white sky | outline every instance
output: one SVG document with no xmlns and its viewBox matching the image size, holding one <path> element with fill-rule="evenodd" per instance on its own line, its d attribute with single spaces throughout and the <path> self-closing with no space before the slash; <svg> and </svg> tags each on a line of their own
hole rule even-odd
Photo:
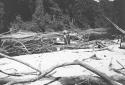
<svg viewBox="0 0 125 85">
<path fill-rule="evenodd" d="M 98 2 L 100 1 L 98 0 L 93 0 Z M 108 0 L 111 1 L 115 1 L 113 0 Z"/>
</svg>

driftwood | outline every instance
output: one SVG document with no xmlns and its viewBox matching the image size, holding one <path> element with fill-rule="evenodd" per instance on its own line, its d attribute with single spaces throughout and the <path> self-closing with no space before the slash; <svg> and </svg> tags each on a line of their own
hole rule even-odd
<svg viewBox="0 0 125 85">
<path fill-rule="evenodd" d="M 3 35 L 6 33 L 3 34 L 0 34 L 1 35 L 0 38 L 2 42 L 1 47 L 7 51 L 8 52 L 7 54 L 12 56 L 21 55 L 27 54 L 38 53 L 42 53 L 42 51 L 45 51 L 41 48 L 44 46 L 46 46 L 53 43 L 55 38 L 60 37 L 58 36 L 63 36 L 61 35 L 60 34 L 55 32 L 56 33 L 49 33 L 45 34 L 39 33 L 28 32 L 22 31 L 20 31 L 12 34 Z M 50 49 L 47 49 L 43 48 L 47 51 Z M 39 49 L 40 48 L 42 49 Z"/>
<path fill-rule="evenodd" d="M 70 34 L 71 40 L 71 45 L 65 45 L 64 47 L 64 40 L 62 36 L 64 35 L 61 32 L 57 33 L 56 32 L 54 33 L 41 34 L 33 33 L 29 33 L 29 36 L 27 32 L 27 35 L 26 32 L 22 33 L 24 32 L 20 32 L 18 33 L 10 35 L 12 36 L 6 35 L 1 37 L 3 42 L 2 44 L 2 48 L 3 48 L 7 51 L 7 55 L 14 56 L 29 54 L 33 54 L 40 53 L 50 52 L 57 51 L 56 47 L 57 43 L 59 48 L 60 47 L 63 49 L 84 49 L 93 48 L 89 46 L 93 44 L 94 44 L 95 41 L 89 41 L 89 35 L 92 35 L 90 34 L 84 34 L 86 33 L 80 34 L 72 33 Z M 102 44 L 98 43 L 97 44 L 101 47 L 105 47 Z M 57 41 L 57 38 L 61 39 L 59 40 L 61 41 Z M 91 29 L 89 33 L 92 31 Z M 21 35 L 25 34 L 24 35 L 24 36 Z M 20 37 L 19 35 L 20 33 Z M 62 48 L 61 46 L 62 44 Z M 17 35 L 19 36 L 16 36 Z"/>
<path fill-rule="evenodd" d="M 8 78 L 1 79 L 0 82 L 3 81 L 4 81 L 8 84 L 5 85 L 11 85 L 21 83 L 25 83 L 34 82 L 38 80 L 42 79 L 48 75 L 50 73 L 56 69 L 60 67 L 62 67 L 72 65 L 78 65 L 87 69 L 91 71 L 99 76 L 106 82 L 110 85 L 122 85 L 111 78 L 104 73 L 101 72 L 90 66 L 83 62 L 79 61 L 75 61 L 70 63 L 66 63 L 59 65 L 57 65 L 47 70 L 46 72 L 42 73 L 41 72 L 41 71 L 36 68 L 35 68 L 29 64 L 26 63 L 17 59 L 13 58 L 12 58 L 9 56 L 5 55 L 1 53 L 0 52 L 0 56 L 6 58 L 19 62 L 33 69 L 37 72 L 39 72 L 39 74 L 36 74 L 34 77 L 30 78 L 23 79 L 19 79 L 17 78 L 16 80 L 16 76 L 21 76 L 23 75 L 14 74 L 10 74 L 5 72 L 1 70 L 0 71 L 0 72 L 5 74 L 9 76 L 13 76 L 15 77 L 14 79 Z M 50 41 L 45 39 L 45 41 L 40 39 L 43 39 L 40 37 L 36 38 L 39 39 L 34 41 L 34 43 L 31 39 L 31 41 L 29 40 L 26 42 L 21 43 L 19 42 L 21 45 L 22 46 L 18 46 L 16 47 L 23 48 L 29 53 L 31 52 L 32 53 L 35 51 L 41 51 L 43 49 L 47 49 L 48 51 L 52 51 L 48 48 L 52 46 L 52 47 L 54 46 L 53 39 L 50 39 Z M 83 48 L 81 49 L 86 48 L 87 48 L 87 45 L 89 48 L 89 45 L 93 45 L 94 44 L 92 40 L 92 42 L 88 42 L 84 43 L 85 42 L 80 43 L 80 46 L 78 42 L 75 46 L 74 44 L 72 45 L 62 45 L 62 48 L 67 49 L 71 48 L 72 49 L 78 49 Z M 58 78 L 56 79 L 51 81 L 46 84 L 50 84 L 50 83 L 55 81 L 59 79 Z M 98 49 L 100 50 L 104 50 L 109 48 L 105 48 L 103 49 Z M 102 43 L 101 46 L 103 47 Z M 91 46 L 90 48 L 92 48 Z M 30 73 L 29 75 L 31 75 Z M 29 43 L 30 42 L 32 43 Z M 99 44 L 100 46 L 100 43 Z"/>
<path fill-rule="evenodd" d="M 57 68 L 65 66 L 74 65 L 79 65 L 93 72 L 101 77 L 108 83 L 110 84 L 108 85 L 123 85 L 113 80 L 105 74 L 99 71 L 88 65 L 84 63 L 79 61 L 74 61 L 76 62 L 61 64 L 63 65 L 58 65 L 54 67 L 51 68 L 44 73 L 43 74 L 31 79 L 29 79 L 25 80 L 27 79 L 23 80 L 12 81 L 6 84 L 7 85 L 11 85 L 19 83 L 24 83 L 33 82 L 43 78 L 48 74 Z"/>
<path fill-rule="evenodd" d="M 50 50 L 46 48 L 50 47 L 51 44 L 51 47 L 54 43 L 53 44 L 53 39 L 44 39 L 38 38 L 40 39 L 35 39 L 31 40 L 33 39 L 29 40 L 25 41 L 25 39 L 23 42 L 19 40 L 13 39 L 8 39 L 2 42 L 4 42 L 2 45 L 2 49 L 3 47 L 6 51 L 7 49 L 8 55 L 9 55 L 13 56 L 25 54 L 41 53 L 43 53 L 45 48 L 46 51 L 48 51 Z"/>
<path fill-rule="evenodd" d="M 66 63 L 59 65 L 57 65 L 49 69 L 43 73 L 39 75 L 35 76 L 37 77 L 25 79 L 23 80 L 24 79 L 20 80 L 9 80 L 11 81 L 4 85 L 11 85 L 20 83 L 24 83 L 33 82 L 39 80 L 43 78 L 56 69 L 60 67 L 62 67 L 72 65 L 80 65 L 80 66 L 85 68 L 100 76 L 101 78 L 105 80 L 105 82 L 109 83 L 109 85 L 123 85 L 121 84 L 120 84 L 117 82 L 113 80 L 104 73 L 101 72 L 90 66 L 83 62 L 79 61 L 76 60 L 76 61 L 70 63 Z M 13 58 L 11 58 L 8 56 L 1 53 L 0 52 L 0 56 L 13 60 L 21 63 L 26 65 L 31 68 L 37 70 L 39 73 L 39 70 L 33 67 L 32 66 L 21 61 Z"/>
<path fill-rule="evenodd" d="M 115 61 L 119 64 L 120 64 L 123 69 L 125 69 L 125 66 L 121 64 L 118 60 Z"/>
<path fill-rule="evenodd" d="M 37 71 L 37 73 L 38 71 L 40 75 L 41 73 L 41 71 L 35 68 L 29 64 L 20 60 L 13 58 L 4 54 L 0 53 L 0 56 L 8 59 L 16 61 L 25 65 Z"/>
</svg>

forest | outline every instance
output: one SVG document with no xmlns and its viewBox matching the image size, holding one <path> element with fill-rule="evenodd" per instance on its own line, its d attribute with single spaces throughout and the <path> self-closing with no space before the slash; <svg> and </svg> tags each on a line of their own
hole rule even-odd
<svg viewBox="0 0 125 85">
<path fill-rule="evenodd" d="M 103 16 L 105 16 L 112 20 L 113 22 L 117 24 L 121 27 L 124 28 L 122 25 L 121 14 L 121 9 L 120 1 L 118 0 L 113 1 L 105 0 L 100 0 L 100 2 L 97 2 L 93 0 L 62 0 L 64 1 L 56 0 L 15 0 L 9 1 L 5 0 L 1 0 L 0 5 L 0 21 L 1 27 L 0 32 L 4 32 L 9 30 L 9 29 L 12 25 L 13 24 L 17 22 L 16 20 L 16 16 L 20 16 L 23 23 L 21 29 L 31 30 L 36 32 L 39 31 L 45 32 L 46 31 L 61 31 L 65 29 L 77 29 L 84 30 L 90 28 L 113 28 L 113 27 L 112 24 L 107 21 Z M 112 29 L 112 30 L 113 31 L 115 29 Z"/>
<path fill-rule="evenodd" d="M 125 85 L 125 26 L 124 22 L 125 22 L 125 0 L 0 0 L 0 85 Z"/>
</svg>

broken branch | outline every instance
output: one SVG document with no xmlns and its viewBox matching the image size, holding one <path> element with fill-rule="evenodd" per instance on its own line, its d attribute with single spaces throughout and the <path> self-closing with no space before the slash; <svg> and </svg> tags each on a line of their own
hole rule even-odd
<svg viewBox="0 0 125 85">
<path fill-rule="evenodd" d="M 13 85 L 19 83 L 24 83 L 33 82 L 39 80 L 43 78 L 48 74 L 52 72 L 54 70 L 60 67 L 62 67 L 72 65 L 79 65 L 89 70 L 98 75 L 102 78 L 108 83 L 111 85 L 123 85 L 113 80 L 104 73 L 101 72 L 92 67 L 87 64 L 80 61 L 73 61 L 75 62 L 60 64 L 62 65 L 57 65 L 49 69 L 45 72 L 43 74 L 39 75 L 34 78 L 29 79 L 29 78 L 26 80 L 27 79 L 23 80 L 12 81 L 6 84 L 7 85 Z"/>
</svg>

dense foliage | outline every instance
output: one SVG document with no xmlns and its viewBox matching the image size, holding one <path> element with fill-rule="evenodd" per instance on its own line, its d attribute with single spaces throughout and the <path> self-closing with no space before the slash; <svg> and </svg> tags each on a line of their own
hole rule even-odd
<svg viewBox="0 0 125 85">
<path fill-rule="evenodd" d="M 11 1 L 5 0 L 1 0 L 0 3 L 0 19 L 1 29 L 4 28 L 9 28 L 13 26 L 14 23 L 14 26 L 16 21 L 16 16 L 20 15 L 23 21 L 20 28 L 18 29 L 22 29 L 34 31 L 38 32 L 39 31 L 45 32 L 46 31 L 58 31 L 66 29 L 73 30 L 79 29 L 98 28 L 111 28 L 112 26 L 108 21 L 107 22 L 103 16 L 104 15 L 111 19 L 111 20 L 117 24 L 118 22 L 119 17 L 118 16 L 119 11 L 117 10 L 116 9 L 116 2 L 112 2 L 108 0 L 100 0 L 100 2 L 99 3 L 93 0 L 15 0 Z M 16 24 L 18 24 L 17 22 Z"/>
</svg>

